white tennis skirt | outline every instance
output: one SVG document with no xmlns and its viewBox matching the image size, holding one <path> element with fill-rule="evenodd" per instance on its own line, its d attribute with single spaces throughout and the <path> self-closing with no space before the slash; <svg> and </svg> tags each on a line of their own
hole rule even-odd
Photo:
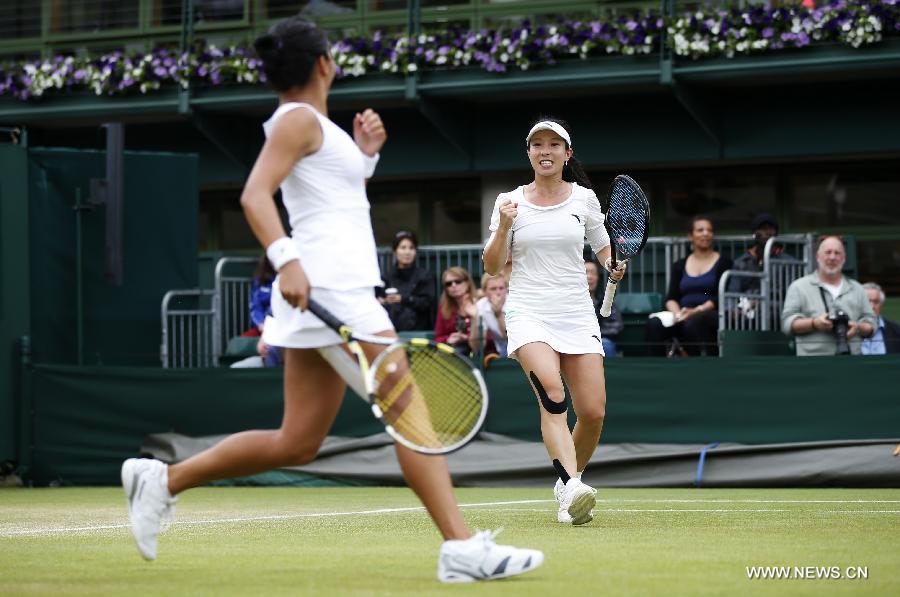
<svg viewBox="0 0 900 597">
<path fill-rule="evenodd" d="M 599 354 L 605 356 L 598 321 L 593 309 L 578 312 L 562 313 L 530 313 L 518 310 L 505 316 L 508 338 L 508 352 L 511 358 L 516 358 L 515 351 L 522 346 L 534 342 L 544 342 L 560 354 Z"/>
<path fill-rule="evenodd" d="M 319 348 L 343 343 L 343 339 L 335 332 L 309 311 L 301 311 L 291 306 L 280 294 L 277 277 L 272 286 L 271 305 L 272 315 L 266 318 L 263 333 L 263 341 L 270 346 L 290 348 Z M 348 290 L 336 290 L 313 287 L 310 292 L 310 296 L 356 332 L 368 334 L 373 334 L 394 329 L 387 312 L 376 298 L 372 287 L 359 288 Z"/>
</svg>

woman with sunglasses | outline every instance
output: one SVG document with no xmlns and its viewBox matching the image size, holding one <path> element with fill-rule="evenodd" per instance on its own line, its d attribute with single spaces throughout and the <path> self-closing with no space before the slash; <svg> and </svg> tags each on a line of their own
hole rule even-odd
<svg viewBox="0 0 900 597">
<path fill-rule="evenodd" d="M 490 224 L 491 234 L 483 254 L 486 272 L 497 274 L 510 259 L 512 268 L 505 312 L 509 355 L 518 360 L 537 397 L 543 441 L 559 477 L 553 490 L 559 505 L 557 522 L 581 525 L 591 521 L 596 491 L 581 481 L 581 475 L 597 447 L 604 421 L 606 399 L 601 332 L 588 289 L 583 256 L 585 237 L 601 263 L 609 264 L 610 248 L 600 205 L 589 180 L 574 156 L 569 128 L 561 121 L 548 118 L 539 120 L 526 135 L 526 155 L 534 172 L 533 182 L 497 196 Z M 567 424 L 566 382 L 578 420 L 571 432 Z M 617 280 L 624 276 L 624 269 L 610 273 Z"/>
<path fill-rule="evenodd" d="M 439 302 L 439 306 L 435 324 L 435 341 L 451 345 L 458 353 L 469 355 L 469 340 L 472 320 L 477 316 L 476 300 L 474 283 L 469 273 L 462 267 L 453 266 L 443 272 L 442 279 L 443 291 Z"/>
</svg>

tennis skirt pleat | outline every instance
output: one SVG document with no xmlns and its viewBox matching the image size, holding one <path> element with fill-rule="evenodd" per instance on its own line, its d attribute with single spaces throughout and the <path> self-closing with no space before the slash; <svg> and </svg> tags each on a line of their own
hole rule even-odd
<svg viewBox="0 0 900 597">
<path fill-rule="evenodd" d="M 542 342 L 547 344 L 557 352 L 563 354 L 596 354 L 605 355 L 602 344 L 599 324 L 596 316 L 592 309 L 583 311 L 562 313 L 531 313 L 518 310 L 513 313 L 507 313 L 506 322 L 508 341 L 508 352 L 511 358 L 516 358 L 515 351 L 522 346 L 535 342 Z"/>
<path fill-rule="evenodd" d="M 270 346 L 290 348 L 319 348 L 343 343 L 343 339 L 335 332 L 309 311 L 302 311 L 291 306 L 281 295 L 277 277 L 272 286 L 271 308 L 273 314 L 266 318 L 263 331 L 263 341 Z M 345 290 L 337 290 L 313 287 L 310 292 L 310 297 L 318 302 L 357 333 L 372 334 L 394 329 L 387 312 L 375 297 L 373 287 L 368 287 Z"/>
</svg>

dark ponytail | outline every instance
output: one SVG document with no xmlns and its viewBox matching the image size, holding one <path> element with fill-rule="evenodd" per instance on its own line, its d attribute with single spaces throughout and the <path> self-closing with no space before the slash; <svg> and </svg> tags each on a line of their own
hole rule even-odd
<svg viewBox="0 0 900 597">
<path fill-rule="evenodd" d="M 313 23 L 299 16 L 295 16 L 278 22 L 270 28 L 268 32 L 259 36 L 254 43 L 254 48 L 258 57 L 262 60 L 264 73 L 270 86 L 277 91 L 282 92 L 298 86 L 304 86 L 309 80 L 319 56 L 328 55 L 329 47 L 326 35 Z"/>
<path fill-rule="evenodd" d="M 585 172 L 581 163 L 574 155 L 566 161 L 569 162 L 563 167 L 562 178 L 565 182 L 573 182 L 589 190 L 593 190 L 593 186 L 589 178 Z M 540 122 L 547 121 L 556 123 L 563 127 L 569 133 L 570 139 L 572 136 L 571 127 L 563 120 L 552 117 L 541 117 L 532 124 L 532 127 Z M 569 143 L 566 143 L 566 150 L 570 149 Z M 529 144 L 526 141 L 526 150 Z"/>
</svg>

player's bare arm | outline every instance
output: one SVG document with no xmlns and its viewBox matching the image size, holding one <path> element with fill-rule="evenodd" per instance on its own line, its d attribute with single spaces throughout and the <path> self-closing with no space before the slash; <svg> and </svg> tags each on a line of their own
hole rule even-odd
<svg viewBox="0 0 900 597">
<path fill-rule="evenodd" d="M 499 206 L 500 221 L 498 229 L 486 246 L 483 257 L 485 270 L 492 275 L 497 275 L 503 268 L 509 260 L 508 241 L 508 236 L 511 232 L 512 225 L 517 213 L 517 203 L 507 199 Z"/>
<path fill-rule="evenodd" d="M 304 157 L 317 150 L 322 144 L 322 132 L 315 115 L 310 110 L 291 110 L 278 119 L 250 174 L 241 197 L 241 204 L 251 228 L 263 247 L 267 247 L 277 240 L 286 236 L 274 199 L 274 194 L 295 164 Z M 299 261 L 295 260 L 283 265 L 279 271 L 279 284 L 281 293 L 291 306 L 305 308 L 309 292 L 309 283 Z"/>
</svg>

